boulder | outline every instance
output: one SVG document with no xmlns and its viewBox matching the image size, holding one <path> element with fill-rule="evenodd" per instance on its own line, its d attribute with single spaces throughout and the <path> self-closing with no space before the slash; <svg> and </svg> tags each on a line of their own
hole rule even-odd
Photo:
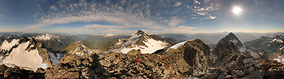
<svg viewBox="0 0 284 79">
<path fill-rule="evenodd" d="M 245 64 L 254 63 L 254 62 L 253 58 L 246 58 L 248 59 L 244 59 L 243 62 Z"/>
<path fill-rule="evenodd" d="M 245 75 L 243 72 L 244 71 L 238 70 L 233 70 L 232 73 L 238 75 L 236 76 L 241 77 Z"/>
</svg>

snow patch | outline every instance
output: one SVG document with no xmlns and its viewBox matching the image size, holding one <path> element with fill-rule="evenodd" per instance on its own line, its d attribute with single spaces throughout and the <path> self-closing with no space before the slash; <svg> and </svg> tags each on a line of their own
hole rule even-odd
<svg viewBox="0 0 284 79">
<path fill-rule="evenodd" d="M 47 64 L 46 63 L 42 63 L 41 68 L 46 69 L 47 68 Z"/>
<path fill-rule="evenodd" d="M 117 35 L 115 34 L 105 34 L 104 37 L 111 37 Z"/>
<path fill-rule="evenodd" d="M 11 48 L 19 43 L 19 39 L 13 39 L 10 43 L 6 40 L 3 42 L 0 48 L 2 50 L 10 50 Z"/>
<path fill-rule="evenodd" d="M 134 49 L 136 50 L 140 49 L 142 54 L 148 54 L 146 53 L 150 54 L 153 53 L 158 50 L 161 49 L 165 48 L 166 47 L 168 43 L 163 42 L 161 41 L 157 41 L 153 39 L 149 38 L 151 39 L 147 39 L 144 41 L 142 42 L 147 46 L 138 46 L 136 45 L 132 47 L 134 48 L 127 48 L 125 47 L 121 49 L 121 51 L 124 55 L 125 54 Z"/>
<path fill-rule="evenodd" d="M 244 47 L 242 47 L 240 48 L 239 49 L 240 52 L 245 52 L 245 50 L 248 50 Z"/>
<path fill-rule="evenodd" d="M 273 40 L 269 42 L 283 43 L 284 42 L 280 39 L 271 39 Z"/>
<path fill-rule="evenodd" d="M 48 53 L 50 57 L 50 59 L 52 63 L 50 64 L 54 65 L 58 63 L 61 58 L 63 58 L 63 55 L 65 54 L 57 53 L 48 52 Z"/>
<path fill-rule="evenodd" d="M 238 42 L 235 38 L 234 40 L 230 40 L 229 42 L 233 42 L 235 44 Z"/>
<path fill-rule="evenodd" d="M 83 56 L 85 54 L 82 52 L 77 52 L 76 55 Z"/>
<path fill-rule="evenodd" d="M 284 59 L 282 55 L 280 56 L 277 57 L 279 58 L 275 58 L 272 60 L 276 60 L 276 61 L 284 64 Z"/>
<path fill-rule="evenodd" d="M 167 49 L 166 52 L 170 49 L 173 48 L 171 49 L 176 49 L 180 46 L 185 44 L 187 41 L 183 41 L 185 42 L 181 42 L 174 45 Z"/>
</svg>

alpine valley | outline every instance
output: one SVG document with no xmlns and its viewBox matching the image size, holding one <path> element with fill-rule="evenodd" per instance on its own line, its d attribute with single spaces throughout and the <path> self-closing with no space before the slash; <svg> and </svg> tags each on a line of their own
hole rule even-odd
<svg viewBox="0 0 284 79">
<path fill-rule="evenodd" d="M 135 34 L 99 34 L 95 35 L 87 34 L 80 34 L 76 35 L 47 33 L 43 34 L 39 33 L 0 33 L 0 78 L 31 78 L 40 79 L 44 78 L 51 79 L 65 78 L 100 79 L 186 79 L 240 79 L 280 79 L 284 78 L 284 37 L 283 33 L 274 34 L 254 35 L 239 33 L 230 33 L 226 32 L 219 34 L 209 34 L 205 33 L 193 34 L 149 34 L 139 29 Z"/>
</svg>

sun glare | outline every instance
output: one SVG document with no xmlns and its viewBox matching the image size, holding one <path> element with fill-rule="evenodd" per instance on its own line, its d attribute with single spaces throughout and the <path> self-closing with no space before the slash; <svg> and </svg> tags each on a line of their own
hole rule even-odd
<svg viewBox="0 0 284 79">
<path fill-rule="evenodd" d="M 235 7 L 234 6 L 233 11 L 235 14 L 240 14 L 242 11 L 240 7 Z"/>
</svg>

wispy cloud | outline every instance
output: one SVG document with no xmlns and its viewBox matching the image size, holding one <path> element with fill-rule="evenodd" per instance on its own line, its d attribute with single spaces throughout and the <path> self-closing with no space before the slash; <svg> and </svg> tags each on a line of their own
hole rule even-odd
<svg viewBox="0 0 284 79">
<path fill-rule="evenodd" d="M 195 19 L 213 19 L 218 18 L 210 14 L 211 11 L 218 10 L 219 7 L 217 3 L 212 4 L 208 3 L 203 6 L 199 5 L 184 4 L 183 1 L 167 1 L 163 0 L 159 1 L 140 1 L 124 0 L 112 2 L 111 0 L 101 1 L 88 1 L 82 0 L 75 2 L 64 0 L 62 0 L 50 5 L 49 6 L 49 10 L 45 11 L 42 10 L 41 5 L 38 5 L 37 12 L 34 16 L 35 20 L 35 25 L 26 26 L 26 28 L 38 28 L 51 26 L 55 24 L 65 24 L 77 22 L 105 22 L 118 26 L 112 26 L 112 28 L 120 27 L 120 29 L 135 28 L 159 30 L 164 30 L 175 27 L 177 28 L 185 22 L 188 18 Z M 101 26 L 97 25 L 92 25 L 95 27 L 111 27 L 105 25 Z M 202 4 L 202 2 L 195 0 L 193 1 L 197 4 Z M 172 4 L 174 2 L 174 6 L 167 6 Z M 87 30 L 89 29 L 79 28 L 82 30 Z M 118 30 L 114 29 L 108 28 L 110 30 Z M 196 16 L 192 16 L 193 13 Z"/>
<path fill-rule="evenodd" d="M 214 19 L 218 17 L 212 15 L 212 14 L 209 13 L 213 11 L 220 10 L 218 9 L 222 6 L 220 4 L 216 3 L 207 3 L 210 2 L 205 0 L 203 4 L 208 4 L 206 5 L 197 5 L 193 6 L 193 10 L 192 11 L 198 15 L 196 16 L 191 17 L 194 19 Z M 196 0 L 194 0 L 195 3 L 200 4 L 202 3 L 200 2 L 199 2 Z"/>
<path fill-rule="evenodd" d="M 97 22 L 97 21 L 101 22 L 105 21 L 111 23 L 128 26 L 126 25 L 140 25 L 146 27 L 157 26 L 158 24 L 157 22 L 146 16 L 150 16 L 151 14 L 147 6 L 150 6 L 145 4 L 146 8 L 138 8 L 144 6 L 137 3 L 138 4 L 129 5 L 127 5 L 131 7 L 123 8 L 121 7 L 123 6 L 115 5 L 109 5 L 98 3 L 92 3 L 92 4 L 82 1 L 79 3 L 74 3 L 66 4 L 66 2 L 60 1 L 59 1 L 57 5 L 61 6 L 60 7 L 58 7 L 64 11 L 56 12 L 58 8 L 54 5 L 50 6 L 51 10 L 47 13 L 41 13 L 41 15 L 38 14 L 37 24 L 31 26 L 27 26 L 27 28 L 39 28 L 43 26 L 48 26 L 54 24 L 62 24 L 76 22 Z M 108 3 L 106 4 L 110 4 L 112 3 Z"/>
</svg>

